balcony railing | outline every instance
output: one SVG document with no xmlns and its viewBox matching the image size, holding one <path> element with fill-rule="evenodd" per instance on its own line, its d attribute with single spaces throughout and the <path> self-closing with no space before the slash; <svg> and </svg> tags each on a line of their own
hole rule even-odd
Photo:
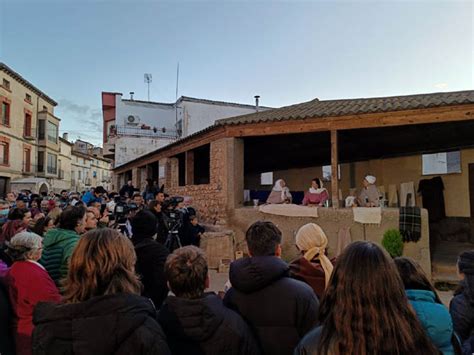
<svg viewBox="0 0 474 355">
<path fill-rule="evenodd" d="M 57 167 L 49 166 L 47 166 L 47 173 L 50 174 L 57 174 Z"/>
<path fill-rule="evenodd" d="M 64 179 L 64 170 L 60 169 L 59 170 L 58 178 L 60 179 Z"/>
<path fill-rule="evenodd" d="M 131 136 L 142 137 L 161 138 L 176 139 L 177 135 L 176 129 L 165 129 L 147 126 L 141 126 L 136 127 L 124 126 L 116 126 L 111 132 L 111 136 L 115 135 L 118 136 Z"/>
</svg>

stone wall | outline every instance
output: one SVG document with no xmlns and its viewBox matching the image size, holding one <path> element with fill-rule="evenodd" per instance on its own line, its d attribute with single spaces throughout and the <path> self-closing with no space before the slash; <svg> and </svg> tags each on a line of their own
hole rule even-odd
<svg viewBox="0 0 474 355">
<path fill-rule="evenodd" d="M 197 209 L 200 220 L 205 223 L 223 225 L 227 224 L 228 194 L 228 185 L 227 172 L 229 171 L 228 162 L 227 149 L 232 140 L 226 139 L 222 139 L 211 143 L 210 152 L 210 183 L 203 185 L 196 185 L 178 186 L 178 168 L 177 159 L 173 158 L 167 160 L 166 171 L 167 189 L 167 193 L 171 195 L 188 196 L 193 198 L 192 206 Z"/>
<path fill-rule="evenodd" d="M 328 238 L 328 252 L 331 257 L 335 255 L 339 229 L 343 227 L 349 227 L 352 241 L 361 240 L 367 240 L 376 242 L 380 244 L 385 230 L 394 228 L 399 229 L 399 209 L 383 209 L 381 225 L 364 225 L 354 222 L 352 209 L 318 208 L 319 218 L 299 217 L 289 217 L 266 214 L 260 212 L 252 207 L 235 209 L 233 216 L 229 220 L 229 228 L 235 232 L 235 250 L 247 251 L 245 240 L 245 232 L 252 223 L 260 220 L 271 221 L 279 227 L 283 235 L 282 247 L 284 260 L 290 261 L 298 256 L 298 252 L 295 246 L 295 235 L 299 228 L 306 223 L 316 223 L 322 227 Z M 404 243 L 404 255 L 416 260 L 428 275 L 431 275 L 430 242 L 427 210 L 422 209 L 422 238 L 417 242 Z"/>
</svg>

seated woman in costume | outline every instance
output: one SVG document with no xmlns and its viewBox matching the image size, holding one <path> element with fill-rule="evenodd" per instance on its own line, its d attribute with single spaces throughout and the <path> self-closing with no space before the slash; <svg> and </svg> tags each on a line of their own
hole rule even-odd
<svg viewBox="0 0 474 355">
<path fill-rule="evenodd" d="M 324 188 L 322 180 L 318 178 L 314 178 L 311 182 L 311 186 L 308 191 L 305 192 L 304 197 L 302 204 L 306 206 L 323 206 L 325 202 L 329 199 L 328 191 Z"/>
<path fill-rule="evenodd" d="M 284 180 L 280 179 L 276 181 L 274 186 L 266 202 L 268 204 L 282 204 L 291 203 L 292 201 L 292 196 Z"/>
<path fill-rule="evenodd" d="M 375 184 L 377 178 L 371 175 L 367 175 L 364 180 L 363 183 L 364 186 L 360 192 L 356 202 L 359 207 L 379 207 L 380 203 L 379 198 L 380 198 L 380 194 Z"/>
</svg>

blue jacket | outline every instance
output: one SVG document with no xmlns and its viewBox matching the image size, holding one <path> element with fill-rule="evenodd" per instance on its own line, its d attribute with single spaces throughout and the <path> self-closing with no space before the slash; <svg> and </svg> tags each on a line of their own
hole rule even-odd
<svg viewBox="0 0 474 355">
<path fill-rule="evenodd" d="M 102 202 L 101 198 L 97 198 L 91 191 L 87 191 L 82 198 L 83 203 L 84 203 L 87 207 L 89 203 L 94 202 Z"/>
<path fill-rule="evenodd" d="M 447 308 L 443 304 L 436 303 L 434 294 L 432 291 L 422 290 L 406 290 L 407 296 L 428 336 L 430 337 L 434 345 L 445 355 L 454 355 L 454 350 L 451 342 L 453 334 L 453 325 L 451 317 Z"/>
</svg>

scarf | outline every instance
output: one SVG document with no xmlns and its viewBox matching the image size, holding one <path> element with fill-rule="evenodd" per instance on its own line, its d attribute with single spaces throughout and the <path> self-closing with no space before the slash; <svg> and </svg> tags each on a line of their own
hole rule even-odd
<svg viewBox="0 0 474 355">
<path fill-rule="evenodd" d="M 282 179 L 278 179 L 275 183 L 275 184 L 272 190 L 277 192 L 281 192 L 281 197 L 282 201 L 286 200 L 287 196 L 287 195 L 289 192 L 289 191 L 288 187 L 282 187 L 281 185 Z"/>
</svg>

